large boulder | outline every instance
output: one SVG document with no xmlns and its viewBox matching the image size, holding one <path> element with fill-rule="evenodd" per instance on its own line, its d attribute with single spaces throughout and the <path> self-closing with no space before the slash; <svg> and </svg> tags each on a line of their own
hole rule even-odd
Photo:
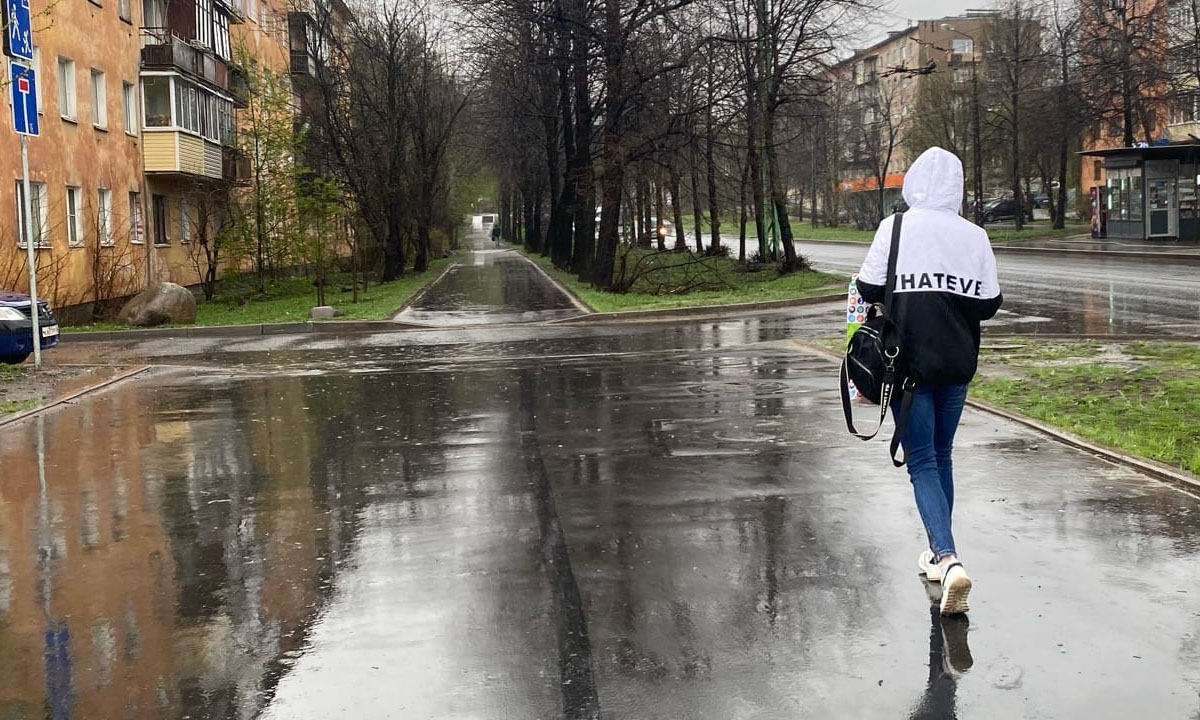
<svg viewBox="0 0 1200 720">
<path fill-rule="evenodd" d="M 163 282 L 151 286 L 127 302 L 118 315 L 118 322 L 139 327 L 152 327 L 164 324 L 189 324 L 195 322 L 196 314 L 196 301 L 192 292 L 180 285 L 169 282 Z"/>
</svg>

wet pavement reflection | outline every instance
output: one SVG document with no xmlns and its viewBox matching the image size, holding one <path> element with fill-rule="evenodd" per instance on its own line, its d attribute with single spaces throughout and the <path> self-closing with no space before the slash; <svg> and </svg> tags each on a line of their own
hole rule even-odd
<svg viewBox="0 0 1200 720">
<path fill-rule="evenodd" d="M 464 242 L 469 249 L 465 256 L 454 264 L 443 277 L 409 307 L 396 316 L 397 320 L 419 325 L 442 326 L 539 322 L 564 318 L 581 314 L 570 299 L 551 282 L 532 264 L 515 251 L 494 245 L 483 230 L 467 232 Z"/>
<path fill-rule="evenodd" d="M 830 366 L 789 346 L 790 325 L 768 318 L 623 328 L 534 328 L 379 335 L 341 346 L 326 339 L 244 341 L 210 356 L 208 345 L 146 345 L 146 354 L 168 359 L 154 375 L 6 429 L 0 445 L 0 718 L 776 718 L 781 717 L 1054 718 L 1194 717 L 1200 707 L 1199 500 L 990 417 L 968 413 L 959 444 L 959 536 L 977 582 L 969 626 L 946 627 L 934 613 L 913 565 L 923 541 L 904 475 L 889 468 L 884 449 L 849 440 L 843 429 Z"/>
</svg>

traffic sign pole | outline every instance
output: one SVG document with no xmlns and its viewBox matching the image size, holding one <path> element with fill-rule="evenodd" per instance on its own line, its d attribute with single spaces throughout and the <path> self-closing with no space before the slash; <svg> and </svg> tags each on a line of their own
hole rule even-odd
<svg viewBox="0 0 1200 720">
<path fill-rule="evenodd" d="M 26 244 L 29 279 L 29 293 L 31 301 L 31 325 L 34 360 L 35 368 L 40 368 L 41 362 L 41 341 L 39 309 L 36 282 L 36 264 L 33 231 L 34 219 L 32 214 L 31 187 L 29 176 L 28 149 L 28 136 L 23 133 L 20 137 L 24 193 L 23 202 L 23 209 L 26 222 L 23 232 Z"/>
</svg>

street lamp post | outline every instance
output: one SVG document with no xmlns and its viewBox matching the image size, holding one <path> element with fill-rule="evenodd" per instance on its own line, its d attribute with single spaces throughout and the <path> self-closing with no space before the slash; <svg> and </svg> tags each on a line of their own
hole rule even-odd
<svg viewBox="0 0 1200 720">
<path fill-rule="evenodd" d="M 982 151 L 979 90 L 977 71 L 978 63 L 974 37 L 955 28 L 951 24 L 943 23 L 940 27 L 971 41 L 971 57 L 972 109 L 972 141 L 975 152 L 973 175 L 974 195 L 973 208 L 974 222 L 981 226 L 985 223 L 982 214 L 983 201 L 982 196 Z"/>
</svg>

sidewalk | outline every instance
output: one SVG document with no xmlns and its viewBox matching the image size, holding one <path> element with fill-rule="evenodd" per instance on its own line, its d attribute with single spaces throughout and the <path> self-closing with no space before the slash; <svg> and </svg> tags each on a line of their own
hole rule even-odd
<svg viewBox="0 0 1200 720">
<path fill-rule="evenodd" d="M 1056 237 L 1012 242 L 997 246 L 997 249 L 1035 249 L 1148 254 L 1191 256 L 1200 256 L 1200 243 L 1184 240 L 1143 240 L 1110 238 L 1106 239 L 1093 239 L 1088 233 L 1063 237 Z"/>
</svg>

